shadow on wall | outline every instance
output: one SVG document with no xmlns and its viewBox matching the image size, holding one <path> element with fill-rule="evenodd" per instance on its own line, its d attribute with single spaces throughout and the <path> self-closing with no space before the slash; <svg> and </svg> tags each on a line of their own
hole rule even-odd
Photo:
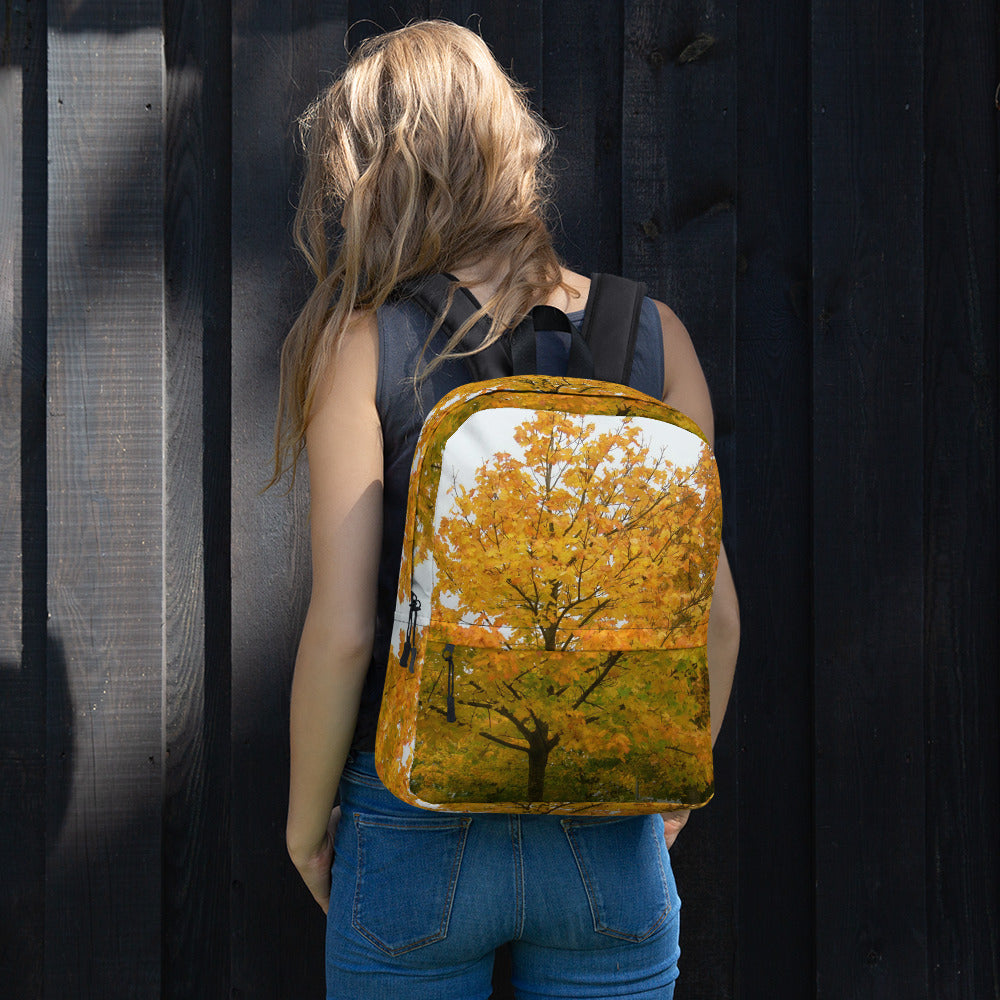
<svg viewBox="0 0 1000 1000">
<path fill-rule="evenodd" d="M 45 860 L 47 844 L 56 842 L 67 813 L 75 755 L 75 743 L 65 658 L 60 642 L 49 638 L 45 670 L 34 672 L 16 663 L 0 663 L 0 705 L 4 714 L 0 731 L 0 862 L 3 888 L 0 899 L 0 976 L 5 996 L 30 998 L 43 996 L 46 885 Z"/>
</svg>

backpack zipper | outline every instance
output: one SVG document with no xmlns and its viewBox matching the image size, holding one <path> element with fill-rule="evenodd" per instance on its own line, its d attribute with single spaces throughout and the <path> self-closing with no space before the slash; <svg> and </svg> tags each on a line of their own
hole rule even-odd
<svg viewBox="0 0 1000 1000">
<path fill-rule="evenodd" d="M 454 674 L 454 644 L 448 643 L 443 649 L 442 654 L 448 665 L 447 709 L 447 721 L 450 723 L 456 722 L 456 718 L 454 694 L 455 675 Z"/>
<path fill-rule="evenodd" d="M 401 664 L 412 674 L 414 670 L 413 660 L 415 659 L 414 642 L 418 613 L 421 608 L 421 603 L 417 598 L 415 592 L 411 591 L 411 596 L 404 644 L 401 657 Z"/>
</svg>

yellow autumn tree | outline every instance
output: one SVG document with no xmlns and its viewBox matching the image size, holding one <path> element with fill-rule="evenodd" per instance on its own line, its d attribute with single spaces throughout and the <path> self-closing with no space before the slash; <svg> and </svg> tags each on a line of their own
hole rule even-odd
<svg viewBox="0 0 1000 1000">
<path fill-rule="evenodd" d="M 450 508 L 436 523 L 436 607 L 451 618 L 450 643 L 429 647 L 421 691 L 420 733 L 412 780 L 425 789 L 447 785 L 446 771 L 459 765 L 499 801 L 513 796 L 509 772 L 526 772 L 516 798 L 532 801 L 632 798 L 663 784 L 664 773 L 682 791 L 697 785 L 710 761 L 710 745 L 695 735 L 708 729 L 704 645 L 718 546 L 720 499 L 711 451 L 702 443 L 697 459 L 685 464 L 670 460 L 665 443 L 651 444 L 648 423 L 624 418 L 598 421 L 562 412 L 535 412 L 515 428 L 512 449 L 481 464 L 470 481 L 450 483 Z"/>
</svg>

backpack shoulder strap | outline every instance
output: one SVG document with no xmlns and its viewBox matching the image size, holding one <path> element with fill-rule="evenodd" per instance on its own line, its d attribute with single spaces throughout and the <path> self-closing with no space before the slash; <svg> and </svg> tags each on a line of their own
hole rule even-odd
<svg viewBox="0 0 1000 1000">
<path fill-rule="evenodd" d="M 593 379 L 627 385 L 631 372 L 645 285 L 615 275 L 594 273 L 581 331 L 593 361 Z M 477 350 L 488 334 L 490 325 L 488 317 L 483 317 L 464 335 L 460 350 L 476 352 L 465 359 L 475 379 L 485 380 L 509 375 L 512 370 L 511 347 L 507 338 L 501 338 L 485 349 Z M 398 293 L 416 302 L 433 319 L 445 312 L 455 278 L 448 274 L 435 274 L 401 284 Z M 441 327 L 449 338 L 479 308 L 479 304 L 466 288 L 457 288 Z M 533 351 L 530 362 L 512 366 L 514 370 L 534 370 Z M 528 340 L 523 336 L 513 338 L 515 342 Z"/>
<path fill-rule="evenodd" d="M 591 286 L 582 326 L 582 336 L 589 346 L 593 357 L 595 379 L 627 385 L 631 373 L 641 309 L 646 290 L 645 285 L 615 275 L 594 273 L 591 278 Z"/>
<path fill-rule="evenodd" d="M 477 350 L 488 335 L 490 327 L 489 316 L 480 318 L 464 336 L 459 347 L 462 351 L 477 351 L 464 360 L 477 380 L 486 380 L 511 374 L 509 350 L 501 339 L 484 349 Z M 452 286 L 458 280 L 449 274 L 440 273 L 406 282 L 398 287 L 397 294 L 413 300 L 434 320 L 445 312 Z M 449 338 L 480 308 L 479 303 L 465 287 L 459 287 L 455 292 L 442 324 L 442 329 Z"/>
</svg>

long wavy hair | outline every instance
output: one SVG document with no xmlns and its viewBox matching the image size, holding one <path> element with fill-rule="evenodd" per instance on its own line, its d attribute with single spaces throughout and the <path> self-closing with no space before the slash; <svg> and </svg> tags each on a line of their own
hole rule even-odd
<svg viewBox="0 0 1000 1000">
<path fill-rule="evenodd" d="M 353 53 L 342 76 L 319 96 L 299 120 L 306 170 L 294 227 L 295 241 L 314 273 L 316 285 L 284 342 L 282 360 L 272 484 L 290 467 L 294 471 L 302 451 L 317 385 L 328 364 L 335 363 L 337 348 L 355 310 L 376 310 L 402 281 L 434 273 L 449 272 L 491 259 L 503 262 L 504 272 L 494 294 L 435 358 L 422 354 L 415 378 L 418 382 L 457 351 L 463 333 L 484 313 L 493 319 L 485 347 L 518 321 L 543 297 L 564 283 L 545 216 L 551 198 L 547 159 L 553 145 L 551 132 L 529 106 L 524 89 L 501 69 L 483 39 L 470 30 L 446 21 L 422 21 L 367 40 Z"/>
</svg>

